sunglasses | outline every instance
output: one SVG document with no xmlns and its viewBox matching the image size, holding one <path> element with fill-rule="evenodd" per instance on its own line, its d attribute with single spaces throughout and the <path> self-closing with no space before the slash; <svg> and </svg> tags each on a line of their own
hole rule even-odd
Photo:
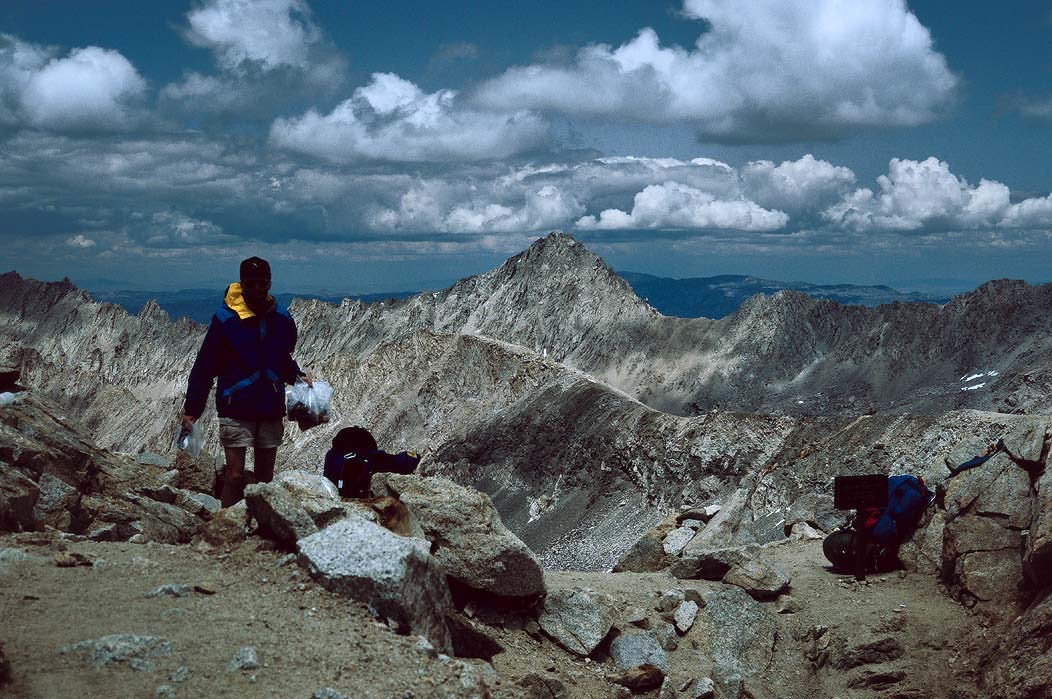
<svg viewBox="0 0 1052 699">
<path fill-rule="evenodd" d="M 245 279 L 241 280 L 242 289 L 249 288 L 265 288 L 269 286 L 271 280 L 265 279 Z"/>
</svg>

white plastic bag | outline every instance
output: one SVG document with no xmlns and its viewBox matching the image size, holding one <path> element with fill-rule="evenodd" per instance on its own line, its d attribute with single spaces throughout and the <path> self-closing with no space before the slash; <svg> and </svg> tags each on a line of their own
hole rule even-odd
<svg viewBox="0 0 1052 699">
<path fill-rule="evenodd" d="M 187 452 L 190 456 L 195 458 L 199 455 L 203 448 L 204 442 L 204 433 L 198 422 L 194 421 L 190 429 L 181 426 L 180 431 L 177 435 L 174 446 L 178 449 Z"/>
<path fill-rule="evenodd" d="M 286 401 L 287 415 L 289 419 L 298 423 L 301 430 L 305 431 L 315 426 L 329 421 L 333 389 L 329 383 L 322 381 L 314 381 L 312 386 L 302 381 L 298 381 L 295 385 L 286 389 Z"/>
</svg>

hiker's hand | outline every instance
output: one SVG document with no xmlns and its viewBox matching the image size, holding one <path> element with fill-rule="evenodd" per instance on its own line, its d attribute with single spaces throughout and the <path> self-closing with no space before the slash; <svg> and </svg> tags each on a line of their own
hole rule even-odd
<svg viewBox="0 0 1052 699">
<path fill-rule="evenodd" d="M 312 388 L 313 384 L 312 380 L 308 374 L 302 373 L 299 378 L 303 380 L 308 386 Z"/>
<path fill-rule="evenodd" d="M 191 429 L 196 421 L 196 417 L 190 415 L 184 414 L 181 420 L 181 425 L 186 429 Z"/>
</svg>

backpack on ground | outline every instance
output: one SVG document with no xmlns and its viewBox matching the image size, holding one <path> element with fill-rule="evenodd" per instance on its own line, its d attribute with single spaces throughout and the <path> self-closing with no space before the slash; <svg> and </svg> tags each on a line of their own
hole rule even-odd
<svg viewBox="0 0 1052 699">
<path fill-rule="evenodd" d="M 922 479 L 911 475 L 889 476 L 888 483 L 888 502 L 877 521 L 873 526 L 870 535 L 874 542 L 883 546 L 897 546 L 912 535 L 924 512 L 934 497 L 934 493 L 925 486 Z"/>
<path fill-rule="evenodd" d="M 375 440 L 366 428 L 356 426 L 342 429 L 334 438 L 332 446 L 325 458 L 324 475 L 337 486 L 340 495 L 344 497 L 361 498 L 368 497 L 371 479 L 373 473 L 386 472 L 405 474 L 414 472 L 420 460 L 419 454 L 408 451 L 390 454 L 377 448 Z"/>
<path fill-rule="evenodd" d="M 863 512 L 863 524 L 868 534 L 868 543 L 864 559 L 867 572 L 893 569 L 898 563 L 897 554 L 899 546 L 912 535 L 929 504 L 933 501 L 934 493 L 927 488 L 919 477 L 908 475 L 888 476 L 888 503 L 882 508 L 869 508 Z M 829 534 L 823 542 L 823 553 L 837 571 L 855 572 L 855 548 L 858 537 L 856 531 L 849 526 Z"/>
</svg>

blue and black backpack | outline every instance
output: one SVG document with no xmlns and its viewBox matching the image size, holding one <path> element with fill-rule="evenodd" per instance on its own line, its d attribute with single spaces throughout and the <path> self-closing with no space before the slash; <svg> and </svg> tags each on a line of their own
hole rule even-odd
<svg viewBox="0 0 1052 699">
<path fill-rule="evenodd" d="M 421 458 L 416 453 L 407 451 L 393 454 L 378 449 L 374 437 L 364 428 L 356 426 L 341 430 L 334 438 L 331 449 L 325 455 L 324 476 L 336 485 L 340 495 L 344 497 L 361 498 L 368 496 L 371 478 L 374 473 L 385 472 L 406 474 L 414 472 Z"/>
<path fill-rule="evenodd" d="M 920 478 L 910 475 L 897 475 L 888 477 L 888 502 L 870 533 L 872 542 L 882 546 L 897 546 L 912 535 L 926 509 L 933 499 L 934 493 L 926 487 Z"/>
</svg>

